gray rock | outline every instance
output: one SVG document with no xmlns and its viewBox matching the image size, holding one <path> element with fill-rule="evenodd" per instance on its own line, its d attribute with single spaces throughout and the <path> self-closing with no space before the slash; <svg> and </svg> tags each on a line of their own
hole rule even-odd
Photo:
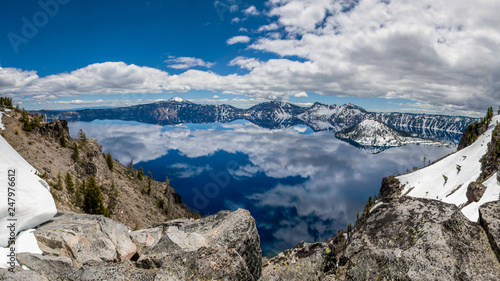
<svg viewBox="0 0 500 281">
<path fill-rule="evenodd" d="M 134 244 L 136 245 L 139 256 L 145 252 L 152 249 L 158 242 L 161 238 L 163 233 L 163 227 L 154 227 L 152 228 L 144 229 L 131 232 L 129 234 Z"/>
<path fill-rule="evenodd" d="M 483 195 L 486 190 L 486 188 L 482 183 L 476 182 L 472 182 L 468 185 L 466 195 L 468 199 L 468 202 L 479 202 L 479 201 Z"/>
<path fill-rule="evenodd" d="M 78 214 L 62 212 L 57 215 L 50 221 L 37 228 L 34 233 L 41 250 L 47 255 L 62 256 L 66 256 L 72 259 L 75 266 L 79 266 L 84 263 L 90 261 L 125 261 L 130 259 L 136 252 L 136 246 L 129 237 L 128 230 L 124 225 L 102 216 Z"/>
<path fill-rule="evenodd" d="M 492 248 L 496 255 L 498 260 L 500 261 L 500 201 L 495 201 L 484 204 L 479 207 L 479 222 L 486 232 Z"/>
<path fill-rule="evenodd" d="M 159 271 L 164 273 L 164 277 L 172 278 L 172 280 L 246 280 L 250 281 L 255 280 L 248 268 L 245 261 L 235 249 L 219 249 L 201 247 L 196 251 L 170 253 L 168 252 L 153 254 L 141 259 L 138 263 L 141 267 L 154 271 Z"/>
<path fill-rule="evenodd" d="M 500 265 L 491 248 L 485 233 L 476 223 L 471 222 L 453 205 L 434 200 L 404 197 L 379 207 L 356 223 L 345 254 L 349 258 L 346 279 L 353 280 L 497 280 L 500 275 Z"/>
<path fill-rule="evenodd" d="M 163 236 L 157 244 L 149 251 L 142 256 L 139 261 L 146 259 L 150 256 L 165 253 L 176 253 L 195 252 L 202 248 L 222 249 L 225 250 L 234 249 L 237 254 L 241 256 L 252 275 L 256 281 L 261 275 L 262 263 L 262 252 L 260 246 L 260 238 L 256 228 L 255 221 L 248 211 L 239 209 L 233 212 L 227 211 L 222 211 L 214 215 L 194 221 L 175 221 L 175 223 L 168 223 L 163 224 Z"/>
<path fill-rule="evenodd" d="M 6 269 L 0 268 L 0 280 L 17 281 L 49 281 L 50 279 L 32 270 L 23 270 L 22 268 L 18 267 L 17 267 L 14 273 L 10 272 Z"/>
<path fill-rule="evenodd" d="M 122 263 L 114 263 L 90 262 L 84 265 L 80 268 L 73 271 L 67 272 L 61 275 L 58 280 L 71 281 L 92 281 L 103 280 L 112 281 L 117 280 L 152 281 L 180 281 L 183 279 L 179 279 L 174 276 L 169 277 L 168 273 L 166 273 L 156 270 L 150 270 L 138 268 L 131 262 L 127 261 Z"/>
<path fill-rule="evenodd" d="M 45 276 L 50 280 L 54 280 L 62 273 L 74 269 L 72 261 L 69 257 L 63 256 L 43 256 L 39 254 L 25 253 L 17 253 L 17 259 L 20 265 L 24 265 L 31 269 Z"/>
<path fill-rule="evenodd" d="M 334 251 L 329 243 L 313 243 L 313 244 L 302 242 L 290 250 L 287 250 L 270 259 L 269 261 L 264 263 L 261 280 L 263 281 L 268 280 L 276 281 L 281 280 L 324 280 L 328 274 L 335 273 L 336 265 L 336 260 Z M 336 280 L 332 275 L 329 280 Z"/>
</svg>

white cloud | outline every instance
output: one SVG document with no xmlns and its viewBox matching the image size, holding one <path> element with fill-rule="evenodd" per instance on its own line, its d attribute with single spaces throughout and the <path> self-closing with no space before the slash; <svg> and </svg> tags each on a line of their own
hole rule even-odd
<svg viewBox="0 0 500 281">
<path fill-rule="evenodd" d="M 270 23 L 272 24 L 265 25 L 258 28 L 257 32 L 271 31 L 279 29 L 279 25 L 276 23 Z"/>
<path fill-rule="evenodd" d="M 116 62 L 95 64 L 67 73 L 57 74 L 41 78 L 35 72 L 11 68 L 0 68 L 0 94 L 28 96 L 36 100 L 45 100 L 65 96 L 77 96 L 87 94 L 128 94 L 176 92 L 202 90 L 245 95 L 252 98 L 267 99 L 285 99 L 297 92 L 313 92 L 323 95 L 352 96 L 364 98 L 388 98 L 407 99 L 420 102 L 422 110 L 447 113 L 458 113 L 483 112 L 487 106 L 496 105 L 500 96 L 500 19 L 497 15 L 500 5 L 499 1 L 477 0 L 454 1 L 448 0 L 388 1 L 362 0 L 357 3 L 353 1 L 305 0 L 270 0 L 268 4 L 269 10 L 266 14 L 271 22 L 263 30 L 279 27 L 280 32 L 270 32 L 253 42 L 249 47 L 257 51 L 272 53 L 281 58 L 265 60 L 237 57 L 229 63 L 250 71 L 244 75 L 232 74 L 223 76 L 210 71 L 188 70 L 178 75 L 170 75 L 162 70 Z M 172 63 L 175 67 L 184 68 L 194 65 L 208 67 L 212 64 L 194 59 L 189 62 Z M 227 40 L 227 44 L 249 43 L 251 39 L 247 36 L 237 36 Z"/>
<path fill-rule="evenodd" d="M 237 66 L 241 68 L 245 68 L 246 69 L 251 70 L 262 65 L 262 62 L 254 58 L 240 57 L 242 56 L 238 57 L 237 57 L 229 62 L 229 65 L 232 66 Z"/>
<path fill-rule="evenodd" d="M 306 92 L 300 91 L 302 92 L 297 92 L 293 93 L 293 96 L 298 98 L 303 97 L 308 97 L 308 94 Z"/>
<path fill-rule="evenodd" d="M 226 43 L 229 45 L 233 45 L 239 43 L 247 43 L 251 41 L 250 37 L 242 35 L 238 36 L 235 36 L 229 39 L 228 39 Z"/>
<path fill-rule="evenodd" d="M 219 97 L 218 95 L 215 95 L 211 98 L 216 99 L 220 98 Z"/>
<path fill-rule="evenodd" d="M 205 172 L 209 171 L 213 170 L 212 169 L 208 164 L 204 166 L 200 167 L 198 166 L 194 166 L 184 163 L 175 163 L 177 164 L 170 165 L 169 168 L 176 170 L 176 177 L 181 178 L 191 178 L 195 176 L 197 176 Z"/>
<path fill-rule="evenodd" d="M 205 62 L 205 61 L 199 58 L 189 57 L 181 57 L 169 56 L 169 58 L 164 62 L 168 63 L 168 67 L 176 69 L 187 69 L 199 66 L 207 68 L 210 68 L 215 64 L 210 62 Z"/>
<path fill-rule="evenodd" d="M 243 9 L 244 14 L 251 16 L 255 16 L 260 15 L 260 12 L 256 9 L 257 8 L 253 5 L 248 8 L 244 10 Z"/>
<path fill-rule="evenodd" d="M 238 23 L 242 20 L 240 18 L 236 17 L 232 19 L 231 22 L 232 23 Z"/>
</svg>

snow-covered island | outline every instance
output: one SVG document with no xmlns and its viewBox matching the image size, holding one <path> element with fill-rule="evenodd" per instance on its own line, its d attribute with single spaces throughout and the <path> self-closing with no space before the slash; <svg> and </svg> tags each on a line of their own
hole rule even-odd
<svg viewBox="0 0 500 281">
<path fill-rule="evenodd" d="M 336 133 L 335 136 L 340 139 L 375 153 L 379 152 L 387 148 L 401 146 L 409 144 L 436 145 L 447 145 L 447 143 L 439 141 L 421 138 L 414 136 L 409 133 L 395 129 L 391 127 L 379 120 L 367 119 L 352 127 Z"/>
</svg>

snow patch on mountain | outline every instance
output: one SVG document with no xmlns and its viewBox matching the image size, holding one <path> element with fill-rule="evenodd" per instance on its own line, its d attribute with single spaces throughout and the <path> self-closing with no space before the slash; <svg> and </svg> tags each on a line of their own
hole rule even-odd
<svg viewBox="0 0 500 281">
<path fill-rule="evenodd" d="M 428 145 L 439 144 L 445 144 L 439 142 L 408 136 L 378 120 L 368 119 L 349 129 L 336 133 L 336 136 L 340 138 L 352 141 L 362 146 L 377 147 L 394 147 L 409 144 L 424 144 Z"/>
<path fill-rule="evenodd" d="M 173 97 L 169 99 L 169 101 L 180 102 L 187 102 L 187 100 L 180 97 Z"/>
<path fill-rule="evenodd" d="M 450 155 L 443 159 L 431 165 L 414 172 L 397 177 L 403 187 L 402 194 L 416 197 L 434 199 L 440 200 L 444 202 L 462 206 L 468 201 L 466 194 L 468 185 L 479 177 L 481 173 L 481 165 L 480 160 L 487 152 L 487 146 L 491 139 L 492 133 L 497 121 L 500 121 L 500 116 L 494 116 L 493 120 L 487 131 L 477 139 L 474 143 L 467 147 Z M 485 203 L 498 200 L 500 195 L 500 186 L 496 179 L 496 174 L 482 183 L 486 186 L 486 191 L 479 202 L 473 202 L 463 208 L 462 211 L 471 221 L 477 221 L 479 216 L 478 211 L 479 206 Z"/>
</svg>

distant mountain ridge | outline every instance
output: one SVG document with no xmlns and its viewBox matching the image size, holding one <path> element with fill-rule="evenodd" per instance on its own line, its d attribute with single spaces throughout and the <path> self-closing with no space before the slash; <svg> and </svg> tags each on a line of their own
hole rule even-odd
<svg viewBox="0 0 500 281">
<path fill-rule="evenodd" d="M 476 118 L 457 116 L 398 113 L 379 113 L 369 112 L 362 108 L 349 103 L 342 105 L 328 105 L 317 102 L 310 107 L 302 107 L 286 102 L 272 101 L 258 104 L 248 109 L 240 109 L 227 104 L 217 105 L 198 104 L 179 98 L 173 98 L 167 101 L 161 101 L 156 103 L 116 108 L 75 110 L 68 111 L 43 110 L 34 112 L 45 114 L 48 119 L 65 119 L 69 121 L 92 121 L 98 119 L 113 119 L 139 122 L 162 125 L 174 125 L 184 123 L 225 123 L 240 119 L 246 119 L 262 127 L 271 129 L 284 128 L 296 125 L 305 125 L 310 127 L 315 131 L 322 131 L 327 130 L 335 132 L 349 128 L 367 119 L 377 119 L 397 129 L 411 133 L 415 133 L 421 137 L 440 140 L 454 143 L 458 143 L 463 130 L 471 123 L 477 120 Z"/>
</svg>

